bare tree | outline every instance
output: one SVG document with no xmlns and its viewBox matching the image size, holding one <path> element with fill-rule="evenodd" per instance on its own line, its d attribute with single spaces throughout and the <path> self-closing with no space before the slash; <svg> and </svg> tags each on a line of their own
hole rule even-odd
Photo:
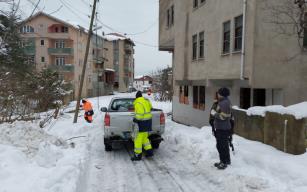
<svg viewBox="0 0 307 192">
<path fill-rule="evenodd" d="M 270 17 L 269 22 L 276 26 L 276 30 L 277 34 L 281 35 L 292 36 L 290 37 L 296 36 L 298 41 L 299 46 L 303 49 L 307 42 L 304 42 L 304 36 L 307 35 L 307 14 L 306 16 L 307 8 L 307 0 L 279 0 L 277 1 L 267 1 L 265 5 L 265 9 L 269 12 Z"/>
<path fill-rule="evenodd" d="M 153 80 L 153 84 L 152 86 L 156 95 L 155 99 L 161 101 L 171 101 L 172 99 L 173 94 L 172 77 L 172 69 L 171 67 L 167 67 L 167 68 L 156 70 L 158 71 L 153 72 L 153 76 L 152 74 Z"/>
</svg>

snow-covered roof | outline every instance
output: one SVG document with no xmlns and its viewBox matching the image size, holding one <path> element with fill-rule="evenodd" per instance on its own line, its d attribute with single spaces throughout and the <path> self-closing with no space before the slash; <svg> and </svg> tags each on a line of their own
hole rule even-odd
<svg viewBox="0 0 307 192">
<path fill-rule="evenodd" d="M 115 70 L 110 68 L 106 68 L 103 70 L 108 71 L 115 72 Z"/>
<path fill-rule="evenodd" d="M 264 117 L 266 112 L 273 112 L 281 114 L 287 114 L 295 116 L 296 120 L 297 119 L 307 118 L 307 102 L 303 102 L 298 104 L 297 104 L 286 107 L 280 105 L 276 105 L 263 107 L 255 106 L 257 107 L 252 107 L 247 110 L 246 109 L 247 115 L 255 115 L 262 116 Z"/>
<path fill-rule="evenodd" d="M 119 36 L 112 34 L 108 34 L 104 36 L 105 39 L 109 41 L 119 40 L 123 40 L 127 39 L 127 37 Z"/>
</svg>

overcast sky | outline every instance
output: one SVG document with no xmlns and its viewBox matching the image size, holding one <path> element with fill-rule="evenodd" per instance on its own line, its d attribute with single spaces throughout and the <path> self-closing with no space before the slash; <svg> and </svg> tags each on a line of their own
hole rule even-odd
<svg viewBox="0 0 307 192">
<path fill-rule="evenodd" d="M 171 55 L 166 52 L 162 52 L 158 51 L 158 8 L 159 0 L 99 0 L 97 9 L 100 22 L 98 26 L 104 25 L 102 29 L 99 33 L 102 34 L 102 30 L 106 33 L 115 32 L 126 33 L 128 37 L 135 41 L 136 46 L 135 49 L 135 74 L 140 75 L 147 74 L 159 68 L 162 68 L 167 66 L 171 66 Z M 59 9 L 61 9 L 51 15 L 55 16 L 65 21 L 69 20 L 80 23 L 80 25 L 87 27 L 89 26 L 89 16 L 91 12 L 90 4 L 93 4 L 93 0 L 41 0 L 39 5 L 37 11 L 41 10 L 49 14 Z M 21 0 L 21 12 L 24 17 L 30 16 L 35 4 L 39 0 Z"/>
</svg>

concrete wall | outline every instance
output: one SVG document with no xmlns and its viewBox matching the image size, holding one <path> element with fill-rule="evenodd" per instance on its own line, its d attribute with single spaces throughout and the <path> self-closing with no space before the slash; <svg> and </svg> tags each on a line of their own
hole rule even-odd
<svg viewBox="0 0 307 192">
<path fill-rule="evenodd" d="M 235 124 L 234 130 L 236 134 L 251 140 L 259 141 L 272 146 L 282 151 L 292 154 L 297 155 L 305 153 L 307 145 L 305 143 L 307 136 L 306 132 L 307 124 L 307 119 L 303 119 L 297 120 L 294 116 L 290 115 L 283 115 L 275 113 L 267 112 L 265 117 L 257 116 L 248 116 L 245 111 L 234 110 Z M 288 122 L 285 124 L 286 120 Z"/>
<path fill-rule="evenodd" d="M 173 50 L 175 42 L 175 38 L 174 33 L 175 28 L 174 26 L 168 27 L 167 24 L 167 10 L 170 9 L 171 6 L 174 5 L 174 0 L 159 0 L 159 8 L 160 6 L 159 13 L 159 49 L 162 50 Z M 174 25 L 179 25 L 176 23 L 174 23 Z M 176 17 L 176 12 L 174 16 Z"/>
</svg>

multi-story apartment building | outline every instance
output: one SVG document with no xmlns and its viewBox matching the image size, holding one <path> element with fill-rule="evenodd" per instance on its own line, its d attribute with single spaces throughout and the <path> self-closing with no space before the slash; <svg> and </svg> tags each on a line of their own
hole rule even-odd
<svg viewBox="0 0 307 192">
<path fill-rule="evenodd" d="M 134 42 L 130 39 L 124 36 L 117 33 L 111 33 L 109 34 L 104 36 L 105 40 L 105 46 L 107 47 L 109 56 L 106 58 L 113 58 L 107 62 L 108 67 L 109 66 L 113 65 L 115 74 L 114 75 L 114 90 L 116 91 L 123 92 L 127 92 L 129 88 L 130 85 L 131 87 L 133 83 L 134 71 L 135 67 L 134 64 L 134 49 L 133 47 L 135 46 Z"/>
<path fill-rule="evenodd" d="M 73 97 L 77 96 L 79 87 L 85 54 L 86 45 L 88 37 L 88 31 L 81 26 L 66 22 L 42 12 L 39 12 L 23 22 L 23 26 L 21 28 L 21 35 L 24 41 L 24 47 L 26 55 L 28 55 L 28 62 L 34 63 L 37 70 L 41 70 L 45 68 L 49 68 L 58 71 L 61 77 L 66 81 L 72 83 L 74 92 Z M 123 40 L 114 39 L 111 43 L 106 39 L 98 35 L 94 34 L 91 39 L 87 65 L 82 93 L 82 97 L 87 97 L 98 96 L 108 94 L 113 91 L 113 87 L 118 85 L 125 87 L 125 82 L 117 82 L 115 77 L 116 73 L 116 66 L 112 63 L 115 59 L 113 53 L 113 44 L 122 44 L 120 48 L 123 50 L 117 57 L 124 58 L 125 54 L 125 41 L 130 42 L 134 45 L 132 41 L 127 39 Z M 119 79 L 125 79 L 123 72 L 122 72 Z M 120 72 L 124 70 L 124 65 L 122 63 Z M 133 52 L 129 55 L 133 60 Z M 134 67 L 128 69 L 134 71 Z M 126 91 L 123 87 L 122 91 Z"/>
<path fill-rule="evenodd" d="M 276 34 L 275 26 L 268 21 L 270 16 L 265 8 L 268 3 L 277 5 L 283 1 L 277 0 L 266 1 L 262 0 L 184 0 L 180 1 L 170 0 L 159 0 L 159 50 L 172 52 L 173 58 L 173 72 L 174 85 L 173 108 L 173 117 L 175 121 L 200 127 L 207 124 L 210 109 L 216 91 L 221 87 L 228 87 L 231 91 L 231 103 L 245 109 L 253 106 L 280 105 L 289 105 L 307 100 L 307 52 L 302 51 L 295 36 L 291 37 Z"/>
</svg>

